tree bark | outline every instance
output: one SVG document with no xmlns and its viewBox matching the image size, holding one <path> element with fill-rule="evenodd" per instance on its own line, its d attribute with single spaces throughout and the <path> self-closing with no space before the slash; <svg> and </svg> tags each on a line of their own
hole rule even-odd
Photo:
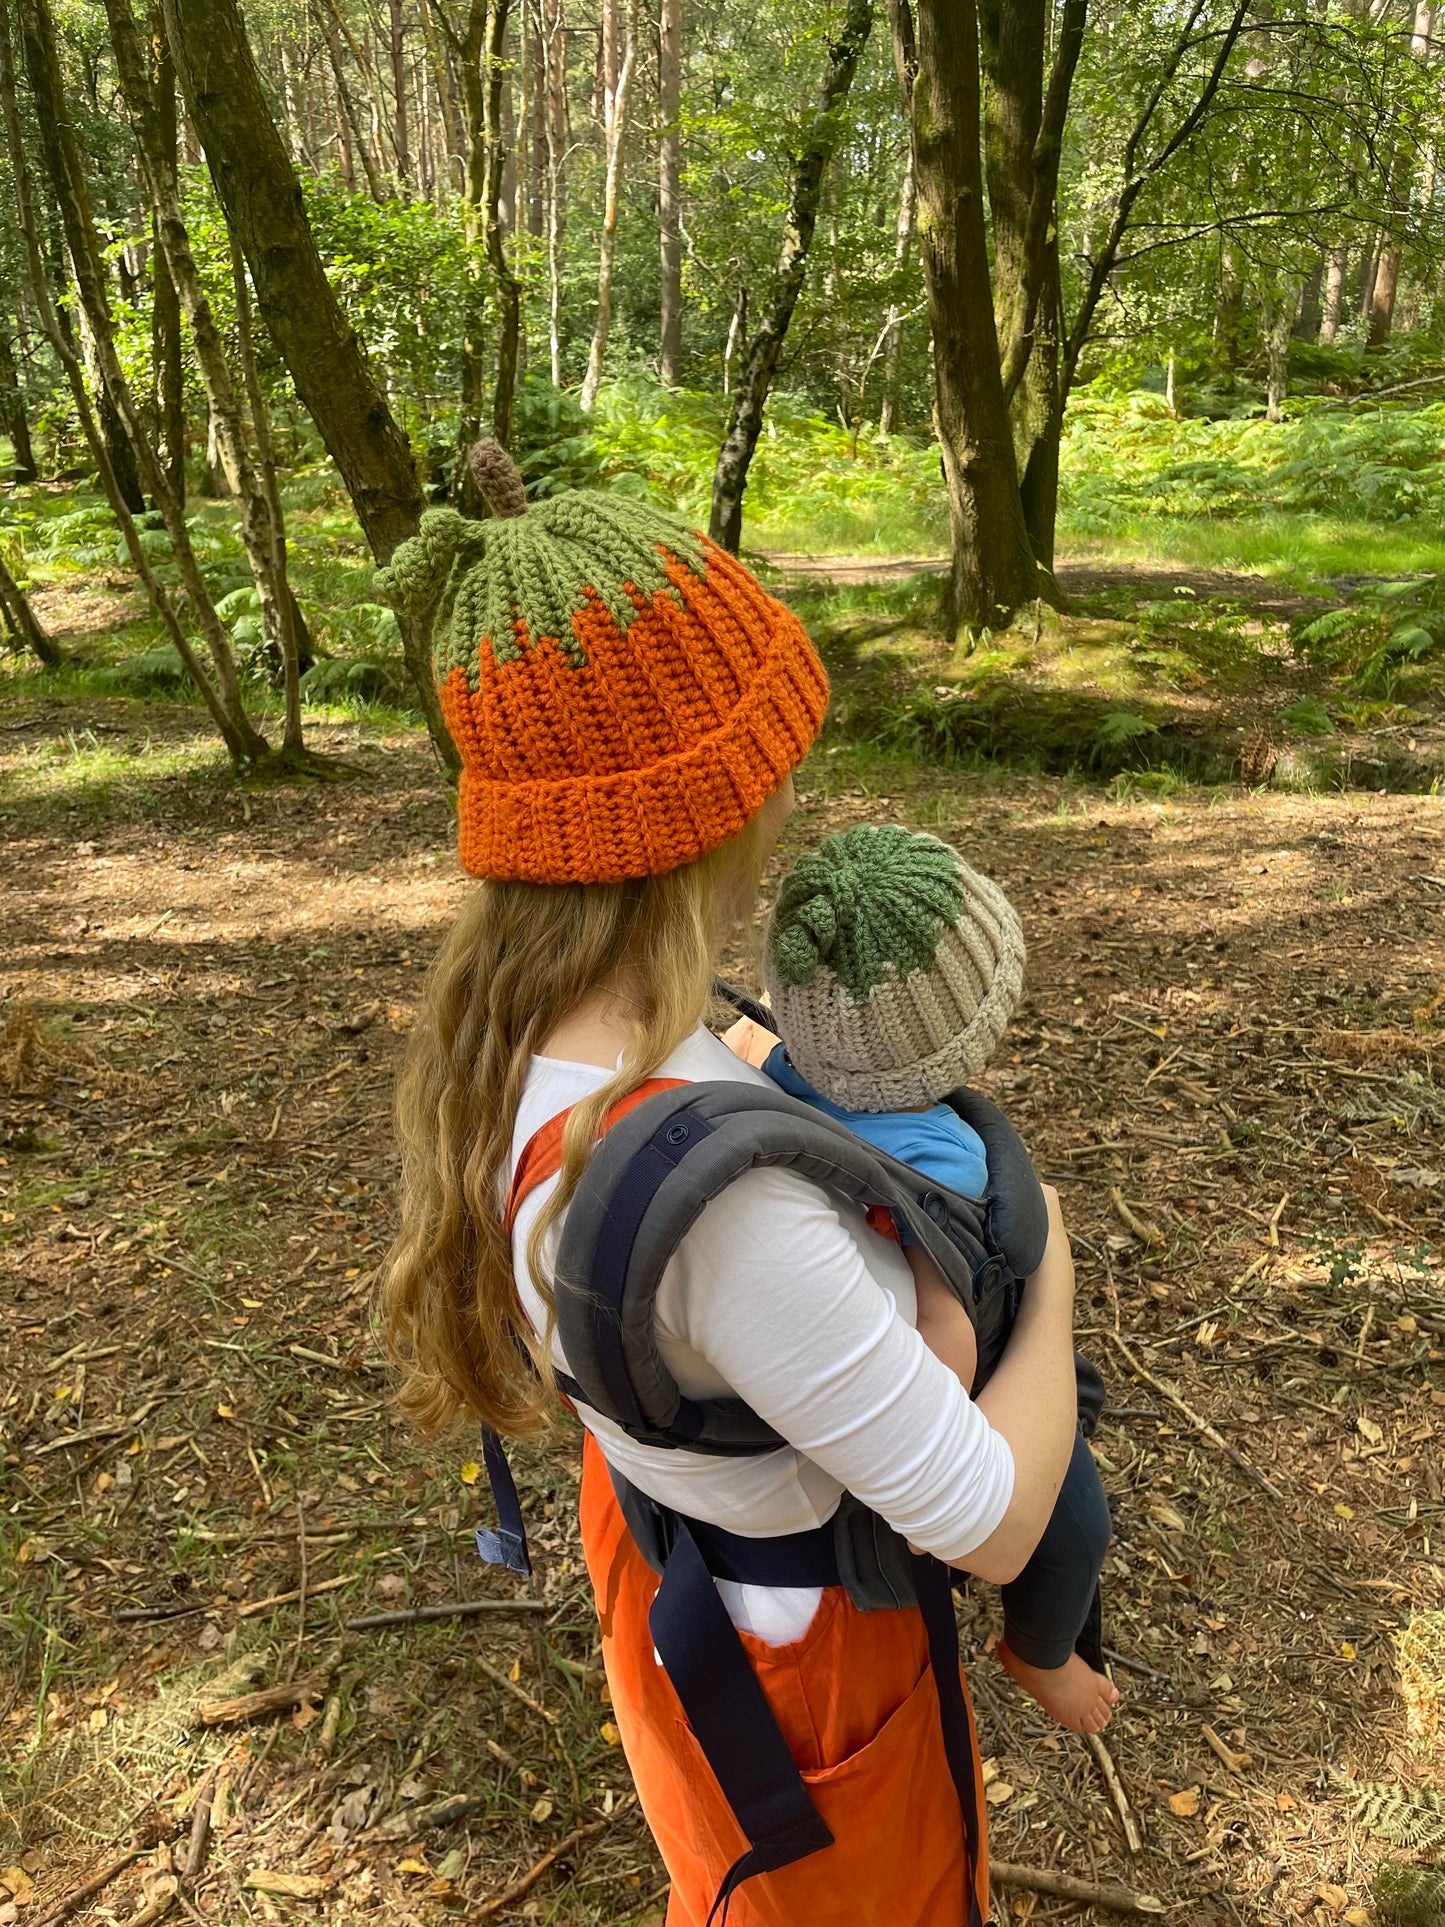
<svg viewBox="0 0 1445 1927">
<path fill-rule="evenodd" d="M 39 479 L 23 392 L 20 387 L 12 336 L 0 330 L 0 428 L 10 437 L 13 454 L 12 480 L 17 483 L 30 483 Z"/>
<path fill-rule="evenodd" d="M 246 761 L 248 750 L 182 627 L 168 592 L 155 574 L 131 512 L 122 494 L 95 414 L 72 337 L 52 299 L 37 225 L 17 96 L 12 52 L 9 0 L 0 0 L 0 114 L 3 118 L 15 196 L 15 205 L 34 300 L 43 330 L 63 370 L 82 429 L 96 466 L 101 484 L 137 574 L 146 589 L 165 632 L 196 685 L 224 743 L 237 764 Z"/>
<path fill-rule="evenodd" d="M 186 496 L 184 375 L 180 301 L 161 240 L 158 216 L 153 218 L 153 357 L 161 461 L 169 487 L 182 506 Z M 172 196 L 176 195 L 177 118 L 174 70 L 159 14 L 158 0 L 151 0 L 149 16 L 150 42 L 150 89 L 154 104 L 157 155 L 169 178 Z"/>
<path fill-rule="evenodd" d="M 166 23 L 182 87 L 228 224 L 241 244 L 263 320 L 343 479 L 372 552 L 381 563 L 416 529 L 425 505 L 408 441 L 391 415 L 361 347 L 328 281 L 306 218 L 300 188 L 266 103 L 236 0 L 164 0 Z M 409 623 L 402 625 L 406 657 L 433 741 L 449 769 L 458 768 L 456 750 L 445 730 L 425 642 Z"/>
<path fill-rule="evenodd" d="M 903 329 L 902 289 L 910 256 L 916 197 L 916 178 L 910 141 L 906 162 L 895 235 L 894 269 L 899 293 L 888 310 L 888 332 L 885 350 L 883 392 L 880 416 L 880 434 L 889 436 L 895 433 L 899 411 Z"/>
<path fill-rule="evenodd" d="M 265 739 L 247 717 L 229 637 L 218 616 L 197 561 L 183 509 L 169 489 L 145 430 L 116 351 L 98 241 L 93 222 L 84 167 L 67 109 L 49 0 L 18 0 L 21 36 L 40 136 L 40 149 L 58 202 L 83 312 L 101 373 L 102 386 L 120 420 L 139 469 L 141 482 L 161 512 L 178 571 L 211 657 L 220 698 L 247 761 L 259 759 L 269 750 Z"/>
<path fill-rule="evenodd" d="M 895 47 L 909 112 L 917 180 L 921 250 L 933 329 L 937 427 L 949 497 L 952 557 L 947 608 L 948 628 L 996 626 L 1046 585 L 1030 548 L 1017 476 L 990 285 L 980 149 L 980 50 L 975 0 L 919 0 L 916 29 L 909 0 L 889 0 Z"/>
<path fill-rule="evenodd" d="M 58 667 L 64 660 L 61 650 L 37 618 L 24 591 L 6 566 L 4 555 L 0 552 L 0 613 L 6 627 L 20 646 L 28 649 L 47 667 Z"/>
<path fill-rule="evenodd" d="M 1301 287 L 1295 278 L 1281 275 L 1276 281 L 1265 302 L 1261 318 L 1265 338 L 1267 383 L 1266 419 L 1278 423 L 1283 417 L 1283 404 L 1288 395 L 1289 375 L 1289 347 L 1298 310 Z"/>
<path fill-rule="evenodd" d="M 1367 349 L 1375 351 L 1382 349 L 1388 341 L 1393 322 L 1403 250 L 1400 242 L 1391 240 L 1381 247 L 1369 302 Z"/>
<path fill-rule="evenodd" d="M 681 206 L 680 202 L 681 0 L 661 0 L 658 47 L 659 71 L 659 105 L 662 123 L 659 145 L 660 296 L 660 343 L 659 372 L 663 386 L 678 387 L 681 383 L 683 344 Z"/>
<path fill-rule="evenodd" d="M 855 72 L 873 24 L 873 0 L 849 0 L 839 39 L 831 46 L 818 105 L 794 165 L 782 248 L 771 300 L 746 351 L 726 435 L 715 466 L 709 529 L 711 539 L 734 554 L 739 549 L 747 477 L 782 349 L 803 284 L 826 173 L 840 140 L 844 111 Z"/>
<path fill-rule="evenodd" d="M 603 221 L 601 235 L 596 318 L 579 403 L 584 413 L 592 411 L 600 385 L 611 321 L 613 281 L 625 141 L 637 51 L 639 0 L 626 0 L 625 37 L 614 80 L 607 85 L 604 125 L 606 160 Z M 604 9 L 603 61 L 604 80 L 608 80 L 615 51 L 609 38 L 609 29 L 615 32 L 616 9 L 610 2 Z"/>
</svg>

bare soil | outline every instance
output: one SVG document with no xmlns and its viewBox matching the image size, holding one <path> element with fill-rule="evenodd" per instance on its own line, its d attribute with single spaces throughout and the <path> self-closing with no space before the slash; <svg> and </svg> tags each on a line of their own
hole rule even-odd
<svg viewBox="0 0 1445 1927">
<path fill-rule="evenodd" d="M 361 1613 L 526 1592 L 477 1565 L 469 1535 L 489 1515 L 471 1438 L 423 1446 L 392 1423 L 371 1301 L 395 1180 L 388 1095 L 427 961 L 467 886 L 453 863 L 449 803 L 418 737 L 317 732 L 361 768 L 355 782 L 244 793 L 223 776 L 184 774 L 65 806 L 2 801 L 0 1036 L 0 1875 L 19 1921 L 38 1919 L 133 1843 L 144 1851 L 72 1919 L 136 1920 L 184 1855 L 198 1786 L 215 1766 L 222 1784 L 215 1834 L 190 1906 L 207 1923 L 302 1917 L 420 1922 L 496 1898 L 560 1847 L 529 1890 L 480 1918 L 659 1923 L 667 1885 L 635 1808 L 597 1671 L 594 1625 L 575 1535 L 576 1434 L 520 1458 L 545 1612 L 347 1633 Z M 1413 1612 L 1445 1600 L 1445 1283 L 1441 1279 L 1445 810 L 1436 798 L 1185 792 L 1165 804 L 1108 802 L 1072 784 L 919 770 L 878 796 L 824 755 L 807 767 L 783 857 L 852 820 L 904 820 L 940 830 L 1007 886 L 1030 938 L 1028 999 L 987 1079 L 1064 1195 L 1080 1263 L 1079 1341 L 1106 1369 L 1112 1400 L 1097 1443 L 1118 1534 L 1106 1572 L 1107 1637 L 1126 1700 L 1106 1739 L 1143 1840 L 1131 1854 L 1094 1754 L 1041 1722 L 991 1657 L 998 1602 L 977 1586 L 961 1611 L 999 1858 L 1129 1884 L 1198 1923 L 1332 1919 L 1364 1904 L 1379 1845 L 1356 1827 L 1338 1776 L 1408 1785 L 1423 1774 L 1398 1691 L 1395 1637 Z M 60 716 L 10 709 L 0 741 L 0 786 L 29 742 L 90 725 L 142 732 L 93 703 Z M 296 1679 L 296 1710 L 207 1728 L 197 1702 Z M 199 727 L 184 711 L 156 709 L 143 729 L 177 742 Z M 1042 1919 L 1055 1903 L 1009 1892 L 1010 1917 Z M 439 1826 L 436 1809 L 454 1794 L 476 1802 Z"/>
</svg>

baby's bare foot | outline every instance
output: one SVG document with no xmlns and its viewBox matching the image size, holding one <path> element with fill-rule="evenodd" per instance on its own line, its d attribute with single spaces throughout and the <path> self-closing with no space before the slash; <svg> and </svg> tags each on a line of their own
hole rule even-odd
<svg viewBox="0 0 1445 1927">
<path fill-rule="evenodd" d="M 1032 1666 L 1018 1658 L 1004 1642 L 998 1646 L 998 1658 L 1021 1689 L 1062 1725 L 1078 1733 L 1099 1733 L 1109 1723 L 1120 1696 L 1116 1687 L 1103 1675 L 1096 1672 L 1076 1653 L 1060 1668 L 1044 1669 Z"/>
</svg>

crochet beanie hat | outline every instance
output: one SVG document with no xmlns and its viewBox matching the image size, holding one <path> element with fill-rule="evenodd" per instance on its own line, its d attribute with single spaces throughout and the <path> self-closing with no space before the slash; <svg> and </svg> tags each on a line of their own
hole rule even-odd
<svg viewBox="0 0 1445 1927">
<path fill-rule="evenodd" d="M 828 697 L 825 673 L 801 623 L 734 559 L 678 518 L 624 494 L 569 490 L 528 506 L 518 471 L 496 443 L 480 443 L 471 458 L 493 518 L 476 522 L 446 508 L 425 512 L 417 536 L 398 547 L 378 586 L 399 609 L 427 623 L 443 713 L 463 761 L 458 804 L 460 861 L 474 875 L 554 884 L 608 882 L 666 872 L 696 859 L 735 835 L 801 760 L 818 732 Z"/>
<path fill-rule="evenodd" d="M 794 1066 L 823 1096 L 849 1110 L 888 1111 L 929 1106 L 969 1079 L 988 1061 L 1021 997 L 1025 948 L 1019 919 L 1002 891 L 937 838 L 894 826 L 862 826 L 827 838 L 797 862 L 782 883 L 765 946 L 764 976 L 779 1030 Z"/>
</svg>

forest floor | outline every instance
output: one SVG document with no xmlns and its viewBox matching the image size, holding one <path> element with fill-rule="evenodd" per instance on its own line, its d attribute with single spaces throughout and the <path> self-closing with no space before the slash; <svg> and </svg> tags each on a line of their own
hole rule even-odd
<svg viewBox="0 0 1445 1927">
<path fill-rule="evenodd" d="M 667 1882 L 636 1811 L 603 1690 L 575 1526 L 576 1434 L 519 1458 L 542 1610 L 349 1631 L 364 1614 L 527 1593 L 477 1565 L 470 1534 L 489 1515 L 471 1438 L 423 1446 L 390 1419 L 372 1295 L 392 1216 L 391 1083 L 428 959 L 460 898 L 447 796 L 415 731 L 361 722 L 312 728 L 354 776 L 324 787 L 238 788 L 188 707 L 0 686 L 0 1429 L 0 1921 L 30 1922 L 138 1849 L 74 1921 L 131 1920 L 164 1897 L 186 1851 L 198 1788 L 214 1785 L 213 1836 L 187 1911 L 204 1921 L 530 1919 L 572 1927 L 661 1921 Z M 1118 1534 L 1106 1568 L 1106 1633 L 1125 1700 L 1106 1738 L 1139 1840 L 1131 1851 L 1095 1754 L 1042 1722 L 991 1657 L 998 1602 L 978 1586 L 960 1610 L 999 1860 L 1125 1883 L 1195 1924 L 1364 1918 L 1378 1845 L 1355 1823 L 1347 1780 L 1414 1785 L 1426 1770 L 1408 1731 L 1396 1639 L 1412 1612 L 1445 1598 L 1445 1284 L 1442 1280 L 1445 806 L 1430 796 L 1189 788 L 1152 796 L 1067 778 L 930 766 L 833 743 L 809 760 L 779 863 L 824 832 L 867 818 L 936 828 L 1001 880 L 1021 910 L 1031 946 L 1027 1001 L 986 1079 L 1063 1195 L 1078 1254 L 1080 1342 L 1107 1371 L 1112 1402 L 1096 1442 Z M 211 1726 L 199 1707 L 274 1686 L 281 1710 Z M 1010 1888 L 1006 1917 L 1044 1919 L 1058 1903 Z"/>
</svg>

